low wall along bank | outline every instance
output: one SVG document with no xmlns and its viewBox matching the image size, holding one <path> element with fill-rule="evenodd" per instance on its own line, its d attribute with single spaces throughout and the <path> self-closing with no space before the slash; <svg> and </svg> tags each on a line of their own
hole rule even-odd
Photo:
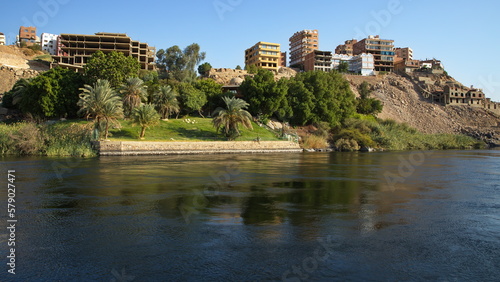
<svg viewBox="0 0 500 282">
<path fill-rule="evenodd" d="M 155 155 L 178 154 L 206 154 L 229 153 L 262 153 L 285 152 L 303 152 L 297 143 L 286 141 L 213 141 L 193 142 L 156 142 L 134 141 L 98 141 L 93 144 L 98 151 L 100 156 L 114 156 L 137 155 Z"/>
</svg>

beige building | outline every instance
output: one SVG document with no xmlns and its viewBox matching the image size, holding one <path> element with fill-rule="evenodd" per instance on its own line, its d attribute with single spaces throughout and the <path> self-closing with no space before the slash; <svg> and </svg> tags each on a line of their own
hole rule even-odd
<svg viewBox="0 0 500 282">
<path fill-rule="evenodd" d="M 245 65 L 247 66 L 254 65 L 260 68 L 276 71 L 278 70 L 281 64 L 281 60 L 282 56 L 280 49 L 280 44 L 275 43 L 263 42 L 262 41 L 257 43 L 253 46 L 245 50 Z"/>
<path fill-rule="evenodd" d="M 338 45 L 335 50 L 335 54 L 348 55 L 352 56 L 353 54 L 353 48 L 354 44 L 358 42 L 356 39 L 351 39 L 353 40 L 349 40 L 345 41 L 345 43 L 341 45 Z"/>
<path fill-rule="evenodd" d="M 287 52 L 281 52 L 281 57 L 280 66 L 285 67 L 287 66 Z"/>
<path fill-rule="evenodd" d="M 303 68 L 306 55 L 310 53 L 315 50 L 319 50 L 319 43 L 318 30 L 301 30 L 303 31 L 296 32 L 293 36 L 289 38 L 290 46 L 290 67 L 296 67 Z"/>
<path fill-rule="evenodd" d="M 332 52 L 330 51 L 325 51 L 315 50 L 306 55 L 304 63 L 304 70 L 307 71 L 327 71 L 327 72 L 332 70 Z"/>
<path fill-rule="evenodd" d="M 404 60 L 413 60 L 413 51 L 411 48 L 407 47 L 403 48 L 395 48 L 395 55 L 403 59 Z"/>
<path fill-rule="evenodd" d="M 6 38 L 4 34 L 5 33 L 1 33 L 0 31 L 0 45 L 6 45 Z"/>
<path fill-rule="evenodd" d="M 61 54 L 53 57 L 54 61 L 53 65 L 80 71 L 94 53 L 100 50 L 105 53 L 109 53 L 113 51 L 120 52 L 127 56 L 135 57 L 140 64 L 141 69 L 150 70 L 155 70 L 155 62 L 156 49 L 150 46 L 146 43 L 135 41 L 125 34 L 117 33 L 105 33 L 101 32 L 94 35 L 66 34 L 60 34 L 58 43 L 60 46 Z"/>
<path fill-rule="evenodd" d="M 473 87 L 469 88 L 463 86 L 458 84 L 450 84 L 445 85 L 444 90 L 443 103 L 447 105 L 469 105 L 474 107 L 478 107 L 485 108 L 485 96 L 482 90 Z"/>
</svg>

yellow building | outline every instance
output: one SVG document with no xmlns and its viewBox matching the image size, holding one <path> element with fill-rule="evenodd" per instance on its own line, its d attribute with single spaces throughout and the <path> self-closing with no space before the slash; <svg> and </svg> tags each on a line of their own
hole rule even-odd
<svg viewBox="0 0 500 282">
<path fill-rule="evenodd" d="M 280 44 L 274 43 L 263 42 L 259 42 L 253 46 L 245 51 L 245 65 L 247 66 L 254 65 L 260 68 L 277 71 L 281 64 L 281 59 Z"/>
</svg>

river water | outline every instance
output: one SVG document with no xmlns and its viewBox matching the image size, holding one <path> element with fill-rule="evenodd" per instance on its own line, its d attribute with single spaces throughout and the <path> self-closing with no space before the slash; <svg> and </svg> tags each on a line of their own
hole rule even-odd
<svg viewBox="0 0 500 282">
<path fill-rule="evenodd" d="M 500 150 L 355 153 L 319 153 L 120 157 L 105 157 L 89 159 L 22 158 L 2 157 L 0 176 L 2 187 L 7 192 L 7 169 L 14 170 L 16 190 L 15 275 L 8 273 L 7 261 L 9 232 L 2 228 L 0 246 L 3 264 L 0 281 L 303 281 L 399 281 L 403 280 L 474 281 L 497 281 L 500 276 Z M 7 193 L 1 192 L 1 227 L 7 224 Z"/>
</svg>

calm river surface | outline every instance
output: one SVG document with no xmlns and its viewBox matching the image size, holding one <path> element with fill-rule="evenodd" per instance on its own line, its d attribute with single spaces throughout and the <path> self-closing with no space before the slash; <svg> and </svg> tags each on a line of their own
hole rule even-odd
<svg viewBox="0 0 500 282">
<path fill-rule="evenodd" d="M 0 182 L 4 191 L 0 195 L 1 221 L 0 247 L 3 265 L 0 281 L 269 281 L 392 281 L 411 280 L 466 281 L 498 281 L 500 274 L 500 150 L 463 151 L 354 153 L 322 153 L 125 157 L 104 157 L 91 159 L 1 158 Z M 5 227 L 7 219 L 7 169 L 16 170 L 16 275 L 7 273 L 8 233 Z"/>
</svg>

